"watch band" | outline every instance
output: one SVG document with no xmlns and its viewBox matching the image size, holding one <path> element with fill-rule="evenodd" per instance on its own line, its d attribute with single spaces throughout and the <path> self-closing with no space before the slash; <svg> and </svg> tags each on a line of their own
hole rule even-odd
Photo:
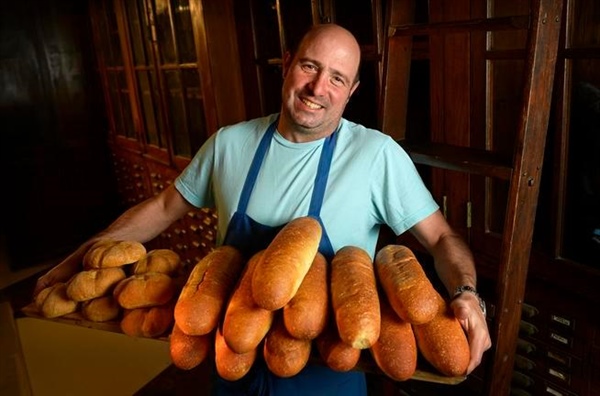
<svg viewBox="0 0 600 396">
<path fill-rule="evenodd" d="M 453 300 L 462 294 L 466 292 L 474 294 L 477 298 L 479 302 L 479 305 L 483 313 L 484 317 L 486 317 L 487 313 L 486 305 L 485 302 L 480 296 L 476 289 L 468 285 L 463 285 L 456 288 L 453 294 L 452 299 Z"/>
</svg>

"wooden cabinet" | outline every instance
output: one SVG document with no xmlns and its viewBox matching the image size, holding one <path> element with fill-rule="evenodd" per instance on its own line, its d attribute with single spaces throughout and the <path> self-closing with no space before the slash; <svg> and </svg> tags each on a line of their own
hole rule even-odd
<svg viewBox="0 0 600 396">
<path fill-rule="evenodd" d="M 246 118 L 244 105 L 232 2 L 210 2 L 179 0 L 107 0 L 103 1 L 90 1 L 90 18 L 93 29 L 98 62 L 98 73 L 101 77 L 109 122 L 109 145 L 120 196 L 124 207 L 132 206 L 164 190 L 174 179 L 204 142 L 217 128 Z M 187 264 L 194 264 L 214 246 L 216 223 L 215 214 L 210 210 L 204 209 L 190 213 L 148 244 L 150 248 L 167 247 L 176 250 Z"/>
<path fill-rule="evenodd" d="M 588 0 L 565 1 L 550 116 L 541 178 L 532 178 L 530 183 L 539 183 L 540 194 L 535 221 L 532 250 L 525 288 L 524 303 L 530 303 L 543 313 L 535 318 L 540 334 L 528 336 L 545 355 L 535 357 L 535 368 L 529 377 L 523 372 L 524 356 L 518 355 L 511 386 L 515 394 L 597 395 L 597 345 L 598 321 L 589 318 L 587 308 L 598 302 L 597 284 L 600 279 L 600 253 L 598 239 L 598 162 L 598 123 L 599 33 L 598 4 Z M 521 120 L 520 110 L 525 76 L 527 33 L 532 21 L 508 15 L 526 15 L 536 2 L 507 1 L 503 2 L 465 1 L 451 2 L 439 0 L 406 12 L 410 19 L 403 22 L 431 23 L 450 31 L 454 21 L 488 18 L 506 22 L 514 28 L 487 33 L 475 27 L 438 35 L 435 31 L 426 39 L 417 35 L 402 48 L 412 47 L 413 56 L 409 66 L 410 78 L 407 100 L 409 110 L 404 124 L 390 123 L 396 115 L 384 120 L 385 130 L 406 138 L 402 144 L 410 147 L 423 142 L 455 145 L 453 155 L 461 159 L 461 147 L 481 149 L 495 154 L 500 162 L 510 163 L 513 150 L 518 143 L 515 133 Z M 502 255 L 502 241 L 509 196 L 509 177 L 492 177 L 420 166 L 421 171 L 451 224 L 465 236 L 476 255 L 481 291 L 495 311 L 494 302 L 500 294 L 497 284 L 506 293 L 519 289 L 520 278 L 517 274 L 499 280 L 496 267 Z M 472 394 L 482 394 L 487 379 L 499 373 L 485 373 L 487 361 L 468 380 Z M 551 359 L 555 347 L 566 340 L 564 360 L 570 362 L 570 366 Z M 565 329 L 556 321 L 576 322 L 575 328 Z M 436 161 L 429 153 L 416 152 L 416 156 L 428 156 L 430 165 Z"/>
</svg>

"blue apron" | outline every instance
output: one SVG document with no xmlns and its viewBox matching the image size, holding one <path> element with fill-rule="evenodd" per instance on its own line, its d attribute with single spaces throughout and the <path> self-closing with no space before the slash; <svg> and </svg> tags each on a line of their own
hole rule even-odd
<svg viewBox="0 0 600 396">
<path fill-rule="evenodd" d="M 279 395 L 283 396 L 306 395 L 336 395 L 353 396 L 366 395 L 366 379 L 363 373 L 354 371 L 342 373 L 334 371 L 323 365 L 308 365 L 293 378 L 279 378 L 270 372 L 262 358 L 257 358 L 257 361 L 247 375 L 237 381 L 228 381 L 216 376 L 215 394 L 228 396 L 239 395 Z M 230 221 L 223 244 L 234 246 L 241 250 L 246 257 L 250 257 L 257 252 L 266 248 L 274 237 L 285 224 L 277 227 L 270 227 L 257 222 L 246 214 L 248 203 L 264 158 L 272 140 L 278 119 L 269 126 L 258 147 L 242 190 L 237 210 Z M 318 219 L 323 229 L 319 250 L 329 261 L 333 258 L 334 252 L 326 231 L 320 218 L 320 213 L 336 141 L 337 131 L 325 139 L 319 162 L 308 215 Z"/>
</svg>

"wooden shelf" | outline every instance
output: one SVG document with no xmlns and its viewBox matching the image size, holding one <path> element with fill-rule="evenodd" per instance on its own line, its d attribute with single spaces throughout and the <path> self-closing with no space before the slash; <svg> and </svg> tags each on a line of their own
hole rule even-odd
<svg viewBox="0 0 600 396">
<path fill-rule="evenodd" d="M 494 152 L 479 149 L 434 143 L 422 144 L 415 144 L 404 141 L 398 142 L 409 154 L 414 162 L 418 164 L 433 166 L 444 169 L 459 171 L 491 177 L 497 178 L 503 180 L 509 180 L 512 175 L 512 167 L 510 160 L 507 156 Z"/>
</svg>

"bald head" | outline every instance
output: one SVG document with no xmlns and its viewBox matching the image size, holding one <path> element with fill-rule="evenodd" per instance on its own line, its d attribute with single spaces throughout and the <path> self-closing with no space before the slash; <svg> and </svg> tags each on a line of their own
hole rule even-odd
<svg viewBox="0 0 600 396">
<path fill-rule="evenodd" d="M 318 24 L 311 27 L 303 37 L 298 46 L 296 54 L 301 53 L 315 42 L 323 41 L 332 43 L 339 48 L 343 48 L 347 51 L 352 54 L 355 59 L 355 74 L 354 82 L 358 82 L 359 78 L 359 71 L 361 56 L 361 52 L 360 47 L 356 39 L 352 33 L 346 29 L 336 24 Z"/>
<path fill-rule="evenodd" d="M 360 60 L 360 48 L 354 36 L 347 30 L 337 25 L 329 24 L 313 26 L 301 41 L 295 54 L 285 53 L 283 65 L 284 82 L 282 88 L 282 107 L 278 130 L 283 137 L 293 142 L 304 142 L 326 137 L 336 130 L 348 101 L 359 85 L 358 76 Z"/>
</svg>

